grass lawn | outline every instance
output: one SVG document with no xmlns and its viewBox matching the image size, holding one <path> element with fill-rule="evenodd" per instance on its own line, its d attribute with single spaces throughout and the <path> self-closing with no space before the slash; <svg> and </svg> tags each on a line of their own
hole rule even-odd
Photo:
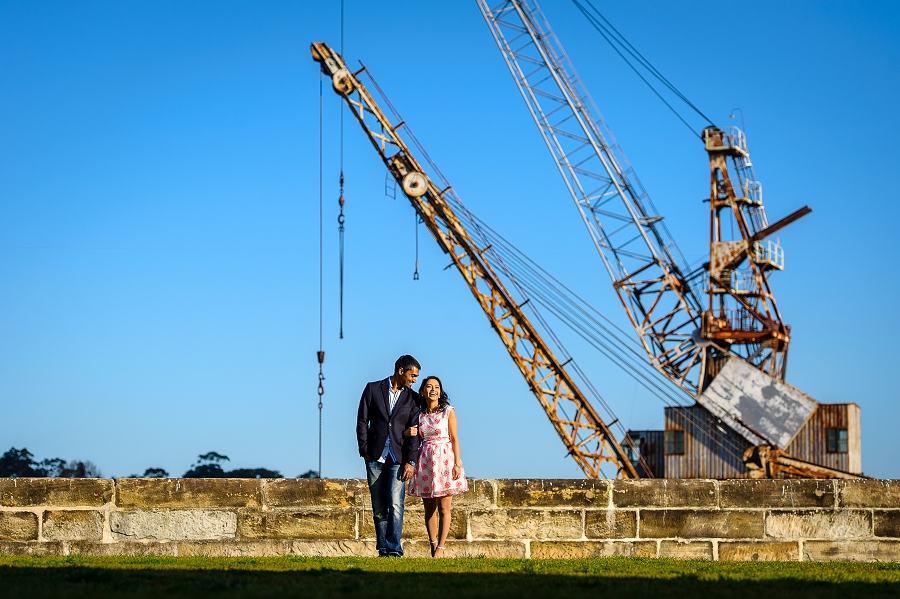
<svg viewBox="0 0 900 599">
<path fill-rule="evenodd" d="M 34 557 L 0 556 L 0 597 L 7 599 L 22 597 L 81 597 L 99 599 L 118 597 L 152 598 L 173 597 L 370 597 L 378 599 L 488 597 L 494 598 L 573 597 L 646 599 L 654 597 L 752 598 L 757 599 L 795 598 L 900 597 L 900 563 L 798 563 L 718 562 L 639 558 L 606 558 L 567 560 L 458 559 L 320 558 L 283 557 L 279 558 L 69 557 Z"/>
</svg>

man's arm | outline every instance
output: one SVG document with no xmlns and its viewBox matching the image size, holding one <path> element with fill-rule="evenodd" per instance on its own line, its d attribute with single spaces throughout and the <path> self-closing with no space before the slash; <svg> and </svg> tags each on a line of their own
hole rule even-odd
<svg viewBox="0 0 900 599">
<path fill-rule="evenodd" d="M 356 432 L 358 443 L 359 455 L 365 457 L 368 451 L 367 446 L 368 424 L 368 412 L 371 399 L 371 394 L 369 390 L 369 385 L 366 385 L 361 397 L 358 410 L 356 428 Z"/>
<path fill-rule="evenodd" d="M 415 436 L 403 436 L 402 457 L 403 463 L 407 464 L 416 460 L 418 456 L 419 447 L 421 440 L 417 433 Z M 418 426 L 419 418 L 421 412 L 417 404 L 414 402 L 410 409 L 406 424 L 407 428 Z"/>
</svg>

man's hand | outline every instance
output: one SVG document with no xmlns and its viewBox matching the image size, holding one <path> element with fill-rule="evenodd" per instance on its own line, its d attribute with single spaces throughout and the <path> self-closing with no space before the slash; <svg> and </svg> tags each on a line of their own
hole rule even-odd
<svg viewBox="0 0 900 599">
<path fill-rule="evenodd" d="M 412 477 L 413 471 L 413 465 L 408 463 L 404 464 L 403 472 L 400 479 L 404 482 L 408 481 Z"/>
<path fill-rule="evenodd" d="M 417 426 L 413 426 L 403 431 L 403 436 L 408 437 L 413 437 L 417 436 L 418 432 L 418 430 Z"/>
</svg>

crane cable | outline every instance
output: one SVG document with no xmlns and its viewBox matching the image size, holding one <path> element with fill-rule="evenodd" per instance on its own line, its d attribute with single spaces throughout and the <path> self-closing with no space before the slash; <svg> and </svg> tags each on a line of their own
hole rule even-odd
<svg viewBox="0 0 900 599">
<path fill-rule="evenodd" d="M 339 110 L 340 116 L 340 147 L 339 208 L 338 224 L 339 240 L 339 339 L 343 339 L 344 270 L 344 244 L 345 222 L 344 207 L 345 203 L 344 190 L 344 112 L 342 104 Z M 341 56 L 344 56 L 344 0 L 341 0 L 340 9 L 340 47 Z M 343 105 L 343 100 L 339 100 Z"/>
<path fill-rule="evenodd" d="M 621 51 L 617 44 L 665 87 L 692 109 L 710 125 L 715 125 L 706 115 L 681 92 L 636 49 L 602 14 L 590 0 L 584 0 L 596 16 L 589 11 L 579 0 L 571 0 L 588 21 L 635 73 L 695 136 L 697 133 L 687 121 L 644 76 L 634 64 Z"/>
<path fill-rule="evenodd" d="M 322 418 L 324 387 L 324 381 L 323 366 L 325 358 L 325 352 L 323 346 L 323 227 L 323 125 L 323 75 L 320 70 L 319 127 L 319 349 L 317 353 L 317 359 L 319 367 L 318 382 L 318 413 L 318 466 L 317 477 L 322 478 Z"/>
</svg>

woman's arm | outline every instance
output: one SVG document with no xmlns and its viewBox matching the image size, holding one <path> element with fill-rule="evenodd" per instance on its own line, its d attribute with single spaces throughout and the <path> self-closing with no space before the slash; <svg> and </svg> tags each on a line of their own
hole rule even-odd
<svg viewBox="0 0 900 599">
<path fill-rule="evenodd" d="M 457 431 L 458 429 L 458 424 L 455 409 L 450 409 L 448 417 L 448 431 L 455 460 L 452 472 L 452 476 L 453 480 L 457 480 L 460 478 L 462 470 L 462 463 L 460 455 L 460 448 Z"/>
</svg>

